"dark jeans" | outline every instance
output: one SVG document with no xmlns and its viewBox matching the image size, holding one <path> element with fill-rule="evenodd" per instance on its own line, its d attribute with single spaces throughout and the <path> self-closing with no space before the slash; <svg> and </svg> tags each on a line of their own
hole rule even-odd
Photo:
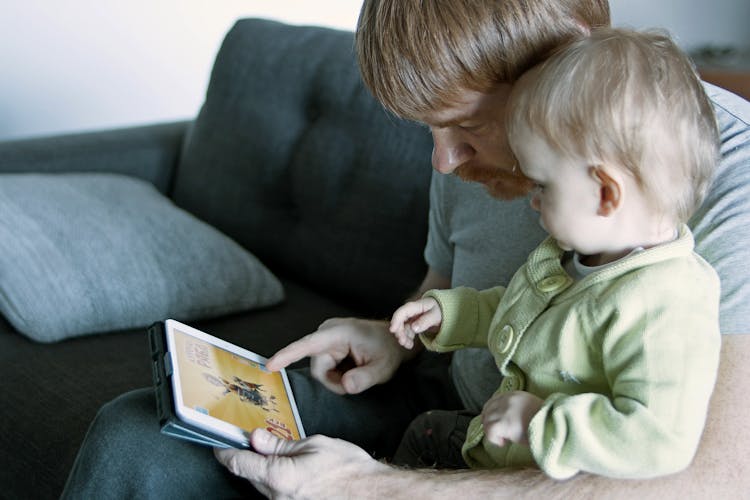
<svg viewBox="0 0 750 500">
<path fill-rule="evenodd" d="M 430 410 L 416 417 L 409 425 L 393 458 L 393 463 L 414 468 L 459 469 L 468 468 L 461 453 L 462 446 L 466 438 L 469 423 L 475 415 L 467 411 Z"/>
<path fill-rule="evenodd" d="M 75 499 L 106 498 L 228 498 L 259 496 L 248 482 L 233 476 L 214 459 L 211 449 L 162 435 L 159 431 L 152 388 L 129 392 L 102 407 L 88 431 L 72 470 L 62 497 Z M 448 375 L 449 356 L 426 353 L 402 367 L 393 379 L 360 395 L 342 397 L 328 391 L 310 377 L 308 370 L 289 370 L 289 376 L 307 435 L 322 434 L 349 440 L 378 457 L 389 457 L 393 455 L 406 428 L 415 416 L 430 409 L 456 409 L 462 406 Z"/>
</svg>

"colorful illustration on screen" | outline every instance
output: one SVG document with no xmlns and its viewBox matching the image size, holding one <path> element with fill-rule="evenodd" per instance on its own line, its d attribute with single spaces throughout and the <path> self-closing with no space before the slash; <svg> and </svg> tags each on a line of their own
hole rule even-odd
<svg viewBox="0 0 750 500">
<path fill-rule="evenodd" d="M 294 415 L 280 373 L 267 371 L 262 364 L 246 359 L 185 334 L 175 335 L 175 344 L 182 388 L 183 403 L 197 411 L 225 421 L 248 431 L 262 427 L 284 439 L 299 439 L 300 435 L 295 423 Z"/>
</svg>

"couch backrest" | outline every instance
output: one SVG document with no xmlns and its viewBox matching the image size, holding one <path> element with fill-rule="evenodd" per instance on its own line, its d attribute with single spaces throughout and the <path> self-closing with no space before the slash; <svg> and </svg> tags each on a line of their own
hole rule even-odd
<svg viewBox="0 0 750 500">
<path fill-rule="evenodd" d="M 291 26 L 265 20 L 247 19 L 238 21 L 225 38 L 213 68 L 206 100 L 186 140 L 173 191 L 175 202 L 210 223 L 252 251 L 276 272 L 356 305 L 366 305 L 370 311 L 386 314 L 417 287 L 426 270 L 422 254 L 426 238 L 431 139 L 427 129 L 389 116 L 362 85 L 354 57 L 353 33 L 316 27 Z"/>
</svg>

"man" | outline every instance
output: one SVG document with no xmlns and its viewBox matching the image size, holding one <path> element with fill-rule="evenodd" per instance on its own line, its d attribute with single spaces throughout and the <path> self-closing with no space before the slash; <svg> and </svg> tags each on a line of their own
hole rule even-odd
<svg viewBox="0 0 750 500">
<path fill-rule="evenodd" d="M 364 0 L 357 32 L 357 50 L 365 84 L 386 107 L 399 115 L 428 124 L 434 137 L 433 166 L 440 175 L 434 174 L 431 189 L 430 232 L 425 255 L 430 268 L 419 290 L 464 285 L 480 288 L 506 282 L 544 235 L 523 195 L 530 185 L 516 171 L 506 142 L 503 111 L 509 91 L 520 74 L 544 58 L 548 51 L 610 20 L 606 0 L 526 0 L 437 2 L 424 0 Z M 256 452 L 232 450 L 217 451 L 218 460 L 237 476 L 248 479 L 261 493 L 274 498 L 322 498 L 443 497 L 594 496 L 688 496 L 724 488 L 727 495 L 743 491 L 743 462 L 748 444 L 744 428 L 750 372 L 744 361 L 750 354 L 750 335 L 723 335 L 722 364 L 703 442 L 692 466 L 684 473 L 652 481 L 624 482 L 583 474 L 561 484 L 536 471 L 399 469 L 377 461 L 357 445 L 320 435 L 296 443 L 279 440 L 263 431 L 253 432 L 252 443 Z M 691 223 L 699 249 L 721 274 L 723 294 L 722 327 L 723 333 L 750 333 L 750 280 L 747 261 L 750 238 L 744 226 L 750 214 L 750 113 L 747 103 L 710 88 L 722 133 L 724 158 L 708 199 Z M 406 360 L 424 358 L 420 352 L 402 349 L 388 332 L 386 322 L 335 318 L 324 323 L 318 331 L 281 350 L 268 363 L 277 369 L 305 356 L 311 357 L 311 373 L 332 392 L 342 394 L 371 394 L 396 375 L 397 368 Z M 419 385 L 413 393 L 477 413 L 500 382 L 491 358 L 481 350 L 454 355 L 450 379 L 437 386 Z M 146 420 L 153 428 L 152 401 L 126 396 L 99 415 L 66 490 L 72 497 L 88 490 L 79 488 L 96 458 L 86 459 L 94 446 L 121 446 L 121 442 L 108 440 L 107 423 Z M 213 464 L 196 459 L 187 477 L 202 484 L 227 483 Z M 311 427 L 311 431 L 363 443 L 368 436 L 350 436 L 330 414 L 330 422 Z M 401 434 L 404 427 L 371 419 L 370 439 L 388 439 Z M 121 479 L 135 489 L 137 481 L 159 472 L 145 466 L 123 470 Z M 340 374 L 337 363 L 349 356 L 360 364 Z M 166 450 L 158 458 L 169 461 L 173 469 L 183 465 Z M 303 383 L 312 392 L 312 384 L 294 375 L 295 394 Z"/>
</svg>

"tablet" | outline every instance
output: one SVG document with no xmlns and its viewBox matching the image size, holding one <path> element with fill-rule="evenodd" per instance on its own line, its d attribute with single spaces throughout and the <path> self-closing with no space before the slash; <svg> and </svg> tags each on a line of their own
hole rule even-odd
<svg viewBox="0 0 750 500">
<path fill-rule="evenodd" d="M 285 371 L 271 372 L 265 368 L 266 358 L 172 319 L 151 325 L 148 331 L 158 415 L 162 433 L 201 444 L 218 447 L 249 448 L 249 433 L 255 428 L 264 428 L 281 438 L 294 440 L 306 437 Z"/>
</svg>

